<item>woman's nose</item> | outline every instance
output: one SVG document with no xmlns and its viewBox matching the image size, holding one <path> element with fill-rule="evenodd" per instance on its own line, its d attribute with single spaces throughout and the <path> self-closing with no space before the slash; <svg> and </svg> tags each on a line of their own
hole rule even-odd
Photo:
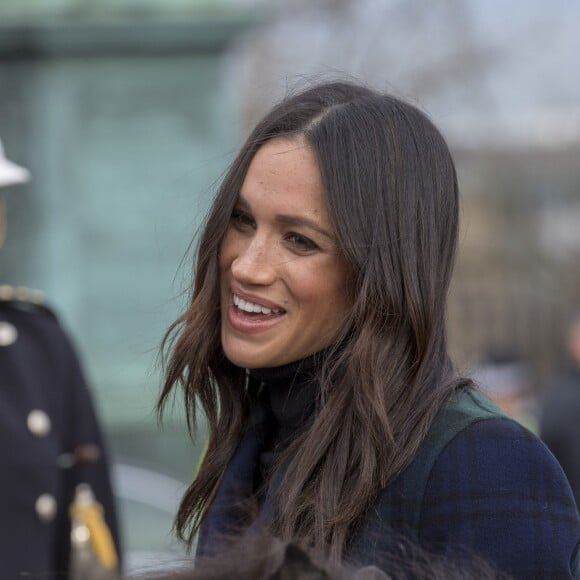
<svg viewBox="0 0 580 580">
<path fill-rule="evenodd" d="M 247 244 L 240 247 L 231 265 L 231 271 L 234 278 L 241 283 L 248 284 L 269 285 L 276 279 L 275 250 L 271 241 L 254 238 Z"/>
</svg>

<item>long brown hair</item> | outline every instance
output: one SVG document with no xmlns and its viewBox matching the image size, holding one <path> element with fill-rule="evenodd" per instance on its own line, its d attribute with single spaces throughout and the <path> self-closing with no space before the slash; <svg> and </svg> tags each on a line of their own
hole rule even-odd
<svg viewBox="0 0 580 580">
<path fill-rule="evenodd" d="M 245 372 L 225 359 L 220 343 L 218 251 L 248 168 L 257 150 L 270 139 L 303 135 L 317 156 L 328 212 L 342 253 L 350 266 L 353 307 L 336 349 L 332 348 L 320 373 L 320 410 L 308 431 L 297 438 L 287 450 L 288 467 L 281 485 L 274 532 L 283 539 L 300 538 L 314 546 L 330 546 L 333 557 L 340 557 L 357 522 L 383 488 L 410 463 L 444 399 L 463 382 L 455 377 L 447 353 L 445 326 L 446 298 L 458 236 L 458 187 L 453 161 L 441 134 L 420 110 L 400 100 L 355 84 L 338 82 L 319 85 L 281 101 L 256 127 L 227 172 L 208 215 L 199 244 L 195 276 L 190 303 L 183 315 L 170 328 L 165 339 L 166 377 L 158 405 L 160 411 L 177 385 L 183 389 L 190 430 L 195 433 L 200 405 L 207 419 L 209 438 L 207 452 L 197 476 L 184 495 L 175 521 L 179 536 L 190 543 L 213 500 L 220 478 L 237 444 L 253 401 L 245 385 Z"/>
</svg>

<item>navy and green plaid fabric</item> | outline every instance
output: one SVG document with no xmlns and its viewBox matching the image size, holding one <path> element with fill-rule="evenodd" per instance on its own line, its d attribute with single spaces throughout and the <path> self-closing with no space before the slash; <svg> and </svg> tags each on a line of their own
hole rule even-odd
<svg viewBox="0 0 580 580">
<path fill-rule="evenodd" d="M 580 578 L 577 561 L 580 538 L 580 520 L 569 485 L 557 461 L 540 440 L 513 420 L 506 418 L 481 395 L 470 390 L 461 393 L 441 411 L 414 461 L 397 479 L 382 492 L 374 506 L 365 516 L 353 540 L 351 557 L 358 562 L 378 565 L 387 568 L 399 535 L 404 535 L 431 551 L 448 555 L 474 553 L 517 578 Z"/>
<path fill-rule="evenodd" d="M 419 539 L 422 546 L 439 547 L 444 546 L 448 552 L 453 545 L 465 545 L 482 555 L 500 569 L 518 578 L 573 578 L 573 561 L 580 539 L 580 527 L 577 509 L 568 483 L 558 463 L 547 449 L 536 437 L 514 422 L 502 418 L 476 422 L 463 431 L 447 446 L 438 459 L 428 480 L 422 504 L 419 532 Z"/>
</svg>

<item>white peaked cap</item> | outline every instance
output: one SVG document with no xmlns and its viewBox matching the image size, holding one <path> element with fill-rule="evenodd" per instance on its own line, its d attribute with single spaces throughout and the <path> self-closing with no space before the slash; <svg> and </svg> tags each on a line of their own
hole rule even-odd
<svg viewBox="0 0 580 580">
<path fill-rule="evenodd" d="M 10 186 L 26 183 L 30 178 L 30 174 L 28 170 L 6 159 L 3 146 L 0 139 L 0 188 Z"/>
</svg>

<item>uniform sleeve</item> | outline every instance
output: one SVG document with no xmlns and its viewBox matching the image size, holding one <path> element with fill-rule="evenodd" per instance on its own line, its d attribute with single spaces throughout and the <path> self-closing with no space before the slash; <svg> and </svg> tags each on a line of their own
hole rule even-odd
<svg viewBox="0 0 580 580">
<path fill-rule="evenodd" d="M 429 477 L 423 501 L 419 533 L 421 545 L 452 555 L 453 546 L 461 546 L 481 556 L 502 571 L 519 578 L 575 578 L 579 572 L 577 568 L 580 527 L 578 512 L 568 483 L 559 464 L 541 441 L 518 424 L 508 419 L 490 419 L 476 422 L 464 430 L 447 445 L 436 462 Z"/>
<path fill-rule="evenodd" d="M 65 440 L 64 448 L 73 453 L 84 446 L 93 446 L 99 449 L 99 454 L 95 460 L 80 461 L 71 467 L 63 469 L 62 479 L 63 489 L 63 496 L 67 498 L 67 507 L 73 499 L 76 486 L 81 483 L 89 483 L 97 500 L 103 507 L 105 520 L 113 536 L 119 557 L 121 556 L 121 548 L 116 508 L 111 483 L 106 445 L 97 418 L 92 398 L 76 354 L 70 342 L 63 334 L 62 357 L 62 371 L 69 403 L 67 408 L 69 428 L 64 431 Z M 60 548 L 59 561 L 68 565 L 70 542 L 66 537 L 59 542 Z M 70 530 L 70 524 L 58 526 L 59 530 Z M 68 512 L 61 516 L 68 518 Z"/>
</svg>

